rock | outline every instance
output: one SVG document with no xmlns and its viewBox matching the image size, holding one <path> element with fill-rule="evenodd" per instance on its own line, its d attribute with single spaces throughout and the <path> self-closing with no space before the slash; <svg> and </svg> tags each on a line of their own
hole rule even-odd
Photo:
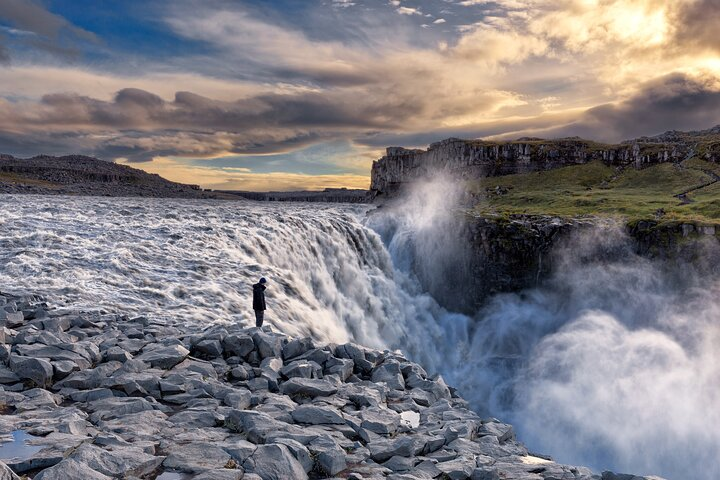
<svg viewBox="0 0 720 480">
<path fill-rule="evenodd" d="M 294 410 L 291 415 L 294 421 L 299 423 L 315 425 L 332 424 L 343 425 L 345 424 L 345 420 L 338 410 L 328 406 L 310 405 L 301 405 Z"/>
<path fill-rule="evenodd" d="M 385 382 L 389 388 L 399 390 L 405 390 L 405 384 L 399 363 L 395 362 L 386 362 L 379 366 L 373 369 L 371 378 L 373 383 Z"/>
<path fill-rule="evenodd" d="M 226 405 L 234 409 L 240 410 L 244 410 L 250 407 L 252 399 L 252 393 L 247 390 L 234 390 L 230 391 L 224 396 L 223 401 Z"/>
<path fill-rule="evenodd" d="M 376 408 L 369 408 L 362 411 L 360 417 L 362 420 L 361 426 L 363 428 L 381 435 L 387 435 L 394 434 L 397 430 L 400 424 L 400 415 L 393 411 L 388 409 Z"/>
<path fill-rule="evenodd" d="M 291 479 L 302 480 L 307 479 L 308 477 L 303 467 L 284 444 L 270 444 L 268 445 L 260 445 L 250 458 L 245 461 L 243 465 L 246 472 L 259 475 L 264 480 L 287 480 Z"/>
<path fill-rule="evenodd" d="M 167 370 L 172 368 L 176 365 L 184 360 L 190 353 L 187 349 L 180 345 L 174 345 L 166 347 L 162 347 L 146 351 L 143 348 L 143 353 L 136 359 L 149 364 L 155 368 L 161 368 Z"/>
<path fill-rule="evenodd" d="M 130 353 L 117 346 L 107 349 L 104 355 L 107 362 L 108 361 L 117 361 L 123 363 L 133 358 Z"/>
<path fill-rule="evenodd" d="M 129 447 L 125 448 L 115 448 L 111 451 L 106 450 L 92 445 L 83 444 L 74 451 L 69 458 L 89 467 L 95 471 L 114 478 L 120 478 L 130 476 L 142 477 L 147 475 L 156 470 L 163 461 L 163 457 L 156 457 L 143 452 L 141 449 Z"/>
<path fill-rule="evenodd" d="M 22 379 L 18 375 L 3 365 L 0 364 L 0 384 L 11 384 L 19 382 Z"/>
<path fill-rule="evenodd" d="M 194 348 L 204 356 L 208 358 L 215 358 L 222 357 L 223 353 L 223 346 L 219 340 L 201 340 Z"/>
<path fill-rule="evenodd" d="M 347 466 L 345 458 L 347 453 L 329 436 L 320 436 L 309 443 L 308 449 L 316 458 L 316 463 L 319 471 L 323 472 L 327 476 L 333 476 L 345 469 Z"/>
<path fill-rule="evenodd" d="M 410 470 L 414 467 L 415 461 L 413 458 L 398 456 L 394 456 L 390 458 L 390 459 L 383 463 L 383 467 L 387 468 L 395 472 L 406 472 Z"/>
<path fill-rule="evenodd" d="M 280 389 L 283 394 L 290 395 L 298 395 L 311 397 L 326 396 L 332 395 L 338 391 L 337 387 L 325 380 L 297 378 L 291 378 L 282 384 Z"/>
<path fill-rule="evenodd" d="M 50 362 L 44 359 L 38 358 L 22 357 L 11 353 L 9 361 L 9 366 L 13 373 L 24 379 L 32 380 L 38 387 L 46 387 L 52 383 L 53 373 L 53 368 Z"/>
<path fill-rule="evenodd" d="M 111 480 L 111 477 L 107 476 L 92 469 L 86 465 L 73 459 L 65 459 L 56 465 L 44 470 L 34 477 L 34 480 Z"/>
<path fill-rule="evenodd" d="M 248 379 L 249 378 L 247 370 L 242 366 L 238 365 L 231 370 L 230 375 L 232 379 L 237 380 L 244 381 Z"/>
<path fill-rule="evenodd" d="M 213 411 L 188 409 L 177 413 L 169 417 L 168 420 L 173 423 L 181 426 L 184 428 L 195 428 L 214 427 L 223 425 L 224 421 L 224 417 Z"/>
<path fill-rule="evenodd" d="M 244 471 L 241 469 L 220 469 L 216 470 L 210 470 L 202 473 L 193 477 L 193 480 L 240 480 L 248 477 L 244 477 Z"/>
<path fill-rule="evenodd" d="M 419 452 L 416 444 L 416 440 L 410 437 L 402 437 L 395 439 L 382 439 L 369 445 L 370 453 L 372 459 L 378 462 L 384 462 L 395 456 L 410 457 Z"/>
<path fill-rule="evenodd" d="M 20 480 L 20 476 L 19 478 L 7 465 L 2 462 L 0 462 L 0 480 Z"/>
<path fill-rule="evenodd" d="M 229 335 L 222 341 L 226 354 L 229 356 L 236 356 L 244 358 L 255 349 L 255 344 L 252 338 L 247 335 Z"/>
<path fill-rule="evenodd" d="M 297 360 L 299 361 L 294 361 L 283 367 L 280 371 L 281 375 L 286 378 L 321 378 L 322 367 L 315 362 L 304 360 Z"/>
<path fill-rule="evenodd" d="M 261 360 L 270 357 L 281 357 L 282 353 L 282 346 L 280 338 L 276 336 L 267 334 L 267 333 L 260 331 L 253 333 L 252 337 Z"/>
<path fill-rule="evenodd" d="M 168 449 L 169 454 L 163 462 L 163 467 L 169 469 L 190 473 L 200 473 L 206 470 L 226 468 L 232 457 L 223 449 L 208 443 L 192 443 L 187 445 L 177 445 L 173 446 Z"/>
<path fill-rule="evenodd" d="M 308 473 L 313 469 L 315 462 L 307 448 L 299 442 L 295 440 L 284 438 L 274 439 L 274 443 L 285 445 L 302 466 L 305 472 Z"/>
<path fill-rule="evenodd" d="M 301 355 L 314 348 L 313 343 L 311 339 L 306 337 L 307 338 L 294 339 L 289 342 L 283 347 L 282 352 L 282 358 L 286 361 L 292 359 Z"/>
<path fill-rule="evenodd" d="M 240 433 L 244 433 L 249 441 L 258 444 L 265 443 L 267 439 L 268 435 L 278 432 L 285 432 L 291 429 L 292 426 L 277 420 L 265 413 L 249 410 L 232 410 L 226 419 L 226 426 L 232 430 Z"/>
</svg>

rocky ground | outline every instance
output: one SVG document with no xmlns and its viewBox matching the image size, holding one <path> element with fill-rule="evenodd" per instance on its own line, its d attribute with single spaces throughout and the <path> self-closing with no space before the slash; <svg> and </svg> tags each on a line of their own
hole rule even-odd
<svg viewBox="0 0 720 480">
<path fill-rule="evenodd" d="M 165 479 L 297 479 L 318 478 L 377 479 L 570 480 L 641 480 L 645 478 L 608 473 L 594 475 L 586 468 L 560 465 L 543 456 L 531 455 L 515 438 L 512 427 L 495 419 L 480 419 L 450 387 L 398 353 L 374 351 L 355 345 L 315 345 L 310 338 L 292 339 L 271 330 L 232 325 L 215 325 L 202 329 L 101 312 L 86 313 L 48 308 L 40 297 L 0 294 L 0 361 L 0 460 L 0 480 L 13 480 L 20 475 L 37 480 Z M 28 441 L 12 441 L 27 435 Z"/>
</svg>

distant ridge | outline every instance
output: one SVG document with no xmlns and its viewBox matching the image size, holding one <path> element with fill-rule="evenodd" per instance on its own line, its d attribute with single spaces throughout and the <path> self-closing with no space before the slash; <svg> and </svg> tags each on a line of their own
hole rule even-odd
<svg viewBox="0 0 720 480">
<path fill-rule="evenodd" d="M 17 158 L 10 155 L 0 154 L 0 193 L 61 194 L 76 195 L 161 197 L 190 198 L 208 198 L 214 196 L 195 185 L 188 185 L 169 181 L 156 174 L 151 174 L 139 169 L 83 155 L 71 155 L 58 157 L 43 155 L 25 159 Z"/>
</svg>

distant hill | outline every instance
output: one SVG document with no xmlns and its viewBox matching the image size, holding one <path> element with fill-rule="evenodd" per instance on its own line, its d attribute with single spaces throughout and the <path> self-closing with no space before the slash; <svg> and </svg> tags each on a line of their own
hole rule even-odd
<svg viewBox="0 0 720 480">
<path fill-rule="evenodd" d="M 57 157 L 51 156 L 38 156 L 26 159 L 0 154 L 0 193 L 60 194 L 73 195 L 164 197 L 197 198 L 213 198 L 217 195 L 203 191 L 199 186 L 183 184 L 169 181 L 156 174 L 152 174 L 129 166 L 101 160 L 89 156 L 73 155 Z"/>
</svg>

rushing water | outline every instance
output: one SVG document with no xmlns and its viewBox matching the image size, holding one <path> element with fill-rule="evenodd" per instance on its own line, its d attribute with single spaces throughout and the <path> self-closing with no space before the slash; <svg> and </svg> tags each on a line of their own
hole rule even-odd
<svg viewBox="0 0 720 480">
<path fill-rule="evenodd" d="M 275 327 L 293 335 L 309 335 L 327 342 L 353 341 L 377 348 L 399 348 L 459 389 L 478 411 L 511 421 L 533 450 L 554 454 L 561 461 L 640 473 L 662 474 L 674 480 L 720 478 L 720 461 L 715 454 L 720 443 L 720 349 L 720 285 L 716 279 L 697 275 L 689 267 L 679 276 L 632 254 L 621 231 L 609 225 L 578 239 L 559 254 L 558 273 L 543 286 L 515 295 L 499 295 L 473 317 L 447 311 L 422 289 L 413 272 L 422 270 L 426 275 L 467 255 L 454 232 L 447 211 L 453 203 L 443 189 L 432 188 L 407 201 L 403 209 L 366 215 L 367 207 L 153 199 L 123 199 L 22 196 L 0 196 L 0 291 L 44 293 L 51 302 L 206 324 L 217 322 L 252 322 L 250 285 L 262 275 L 269 279 L 267 320 Z M 610 246 L 624 252 L 612 261 L 594 254 Z M 462 281 L 443 272 L 440 282 Z"/>
</svg>

